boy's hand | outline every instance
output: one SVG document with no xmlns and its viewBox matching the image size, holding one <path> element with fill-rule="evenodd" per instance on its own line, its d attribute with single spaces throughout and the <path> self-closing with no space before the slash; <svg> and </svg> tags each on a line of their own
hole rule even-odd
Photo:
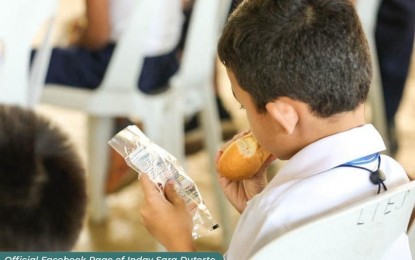
<svg viewBox="0 0 415 260">
<path fill-rule="evenodd" d="M 242 213 L 246 206 L 247 201 L 248 201 L 254 196 L 259 193 L 264 189 L 267 184 L 266 168 L 277 158 L 271 154 L 258 171 L 251 178 L 243 180 L 237 181 L 232 181 L 222 176 L 220 172 L 217 170 L 219 184 L 224 192 L 224 193 L 233 206 L 237 209 L 238 212 Z M 216 164 L 226 147 L 233 141 L 231 140 L 221 147 L 217 155 Z M 246 134 L 246 132 L 238 134 L 233 138 L 236 139 Z"/>
<path fill-rule="evenodd" d="M 146 174 L 142 174 L 140 178 L 140 183 L 145 197 L 143 206 L 141 207 L 140 212 L 142 216 L 143 223 L 147 229 L 153 236 L 157 240 L 169 251 L 195 251 L 192 235 L 193 223 L 191 214 L 187 210 L 185 202 L 177 193 L 174 187 L 174 181 L 168 181 L 165 186 L 164 194 L 161 192 L 159 187 L 152 182 Z"/>
<path fill-rule="evenodd" d="M 86 26 L 87 26 L 87 22 L 85 18 L 83 17 L 79 17 L 73 20 L 72 20 L 67 24 L 66 28 L 68 39 L 68 45 L 72 46 L 79 45 L 80 40 L 85 32 Z"/>
</svg>

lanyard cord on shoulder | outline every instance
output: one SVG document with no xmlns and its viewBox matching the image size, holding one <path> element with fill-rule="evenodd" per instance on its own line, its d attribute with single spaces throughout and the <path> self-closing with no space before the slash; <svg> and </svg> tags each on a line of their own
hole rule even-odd
<svg viewBox="0 0 415 260">
<path fill-rule="evenodd" d="M 370 174 L 370 180 L 372 184 L 378 185 L 378 195 L 380 192 L 382 186 L 385 192 L 386 190 L 387 192 L 387 188 L 383 181 L 387 180 L 385 175 L 380 169 L 381 160 L 381 156 L 377 153 L 364 157 L 358 159 L 338 166 L 336 167 L 348 167 L 355 168 L 368 171 Z M 367 163 L 377 159 L 378 161 L 377 170 L 373 171 L 367 168 L 360 166 L 356 164 Z"/>
</svg>

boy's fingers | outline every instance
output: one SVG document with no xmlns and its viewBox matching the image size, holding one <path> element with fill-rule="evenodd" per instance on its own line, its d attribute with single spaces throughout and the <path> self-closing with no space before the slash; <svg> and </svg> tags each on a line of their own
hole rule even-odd
<svg viewBox="0 0 415 260">
<path fill-rule="evenodd" d="M 249 133 L 249 131 L 245 131 L 234 135 L 234 137 L 226 142 L 220 146 L 218 150 L 216 155 L 215 162 L 219 162 L 218 161 L 220 157 L 229 145 L 235 141 L 236 140 L 240 138 L 248 133 Z"/>
<path fill-rule="evenodd" d="M 173 180 L 169 180 L 166 184 L 164 190 L 165 188 L 165 193 L 167 200 L 171 202 L 174 205 L 184 205 L 184 201 L 178 194 L 174 186 L 174 182 Z"/>
<path fill-rule="evenodd" d="M 140 178 L 140 184 L 144 193 L 145 197 L 150 198 L 154 198 L 165 197 L 171 203 L 176 206 L 184 206 L 185 208 L 185 203 L 183 199 L 180 197 L 175 189 L 174 184 L 174 180 L 170 180 L 166 182 L 164 189 L 164 195 L 160 192 L 160 188 L 151 181 L 149 177 L 145 174 L 142 174 Z"/>
<path fill-rule="evenodd" d="M 149 195 L 155 193 L 159 193 L 157 186 L 153 183 L 147 175 L 148 174 L 141 174 L 139 181 L 141 187 L 145 195 Z"/>
</svg>

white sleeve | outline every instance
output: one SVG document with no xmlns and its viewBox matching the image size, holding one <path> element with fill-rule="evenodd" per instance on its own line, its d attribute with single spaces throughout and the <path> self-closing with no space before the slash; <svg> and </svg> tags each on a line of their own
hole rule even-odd
<svg viewBox="0 0 415 260">
<path fill-rule="evenodd" d="M 183 14 L 181 4 L 181 0 L 158 0 L 153 3 L 163 5 L 162 12 L 158 13 L 155 21 L 150 27 L 150 33 L 147 39 L 145 39 L 147 43 L 147 56 L 154 56 L 164 54 L 172 50 L 178 43 L 180 38 L 183 22 Z M 110 3 L 111 39 L 116 42 L 128 25 L 128 23 L 132 15 L 132 11 L 136 0 L 108 0 Z"/>
</svg>

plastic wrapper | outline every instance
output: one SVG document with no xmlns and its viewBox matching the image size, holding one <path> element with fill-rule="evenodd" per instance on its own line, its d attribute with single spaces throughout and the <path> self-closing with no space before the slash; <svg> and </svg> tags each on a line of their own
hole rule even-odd
<svg viewBox="0 0 415 260">
<path fill-rule="evenodd" d="M 207 207 L 203 202 L 201 195 L 196 185 L 192 179 L 186 175 L 184 170 L 175 157 L 159 146 L 151 141 L 148 137 L 144 135 L 138 127 L 131 125 L 122 130 L 118 133 L 109 141 L 109 145 L 125 158 L 127 165 L 140 174 L 147 174 L 154 183 L 162 190 L 167 180 L 171 179 L 175 179 L 175 188 L 178 193 L 185 201 L 188 209 L 192 215 L 193 219 L 193 230 L 192 234 L 194 239 L 204 235 L 219 227 L 213 220 L 212 216 Z"/>
</svg>

